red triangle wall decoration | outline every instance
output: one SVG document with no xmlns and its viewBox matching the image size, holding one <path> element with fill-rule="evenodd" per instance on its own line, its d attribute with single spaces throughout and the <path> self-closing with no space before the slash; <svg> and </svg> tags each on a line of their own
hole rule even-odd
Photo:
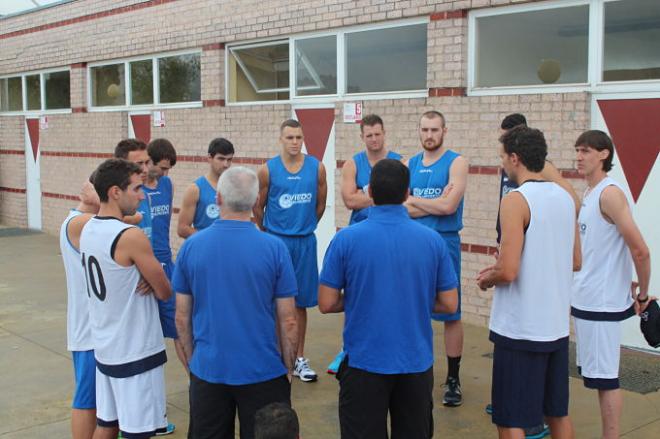
<svg viewBox="0 0 660 439">
<path fill-rule="evenodd" d="M 296 109 L 295 112 L 297 117 L 303 128 L 305 145 L 309 154 L 322 161 L 327 145 L 328 141 L 334 122 L 335 117 L 334 108 L 325 108 L 323 109 Z"/>
<path fill-rule="evenodd" d="M 660 99 L 626 99 L 622 100 L 599 100 L 598 104 L 611 136 L 625 176 L 635 202 L 637 201 L 660 152 L 660 110 Z"/>
<path fill-rule="evenodd" d="M 39 119 L 26 119 L 26 123 L 32 151 L 33 154 L 33 158 L 36 164 L 39 148 Z"/>
<path fill-rule="evenodd" d="M 130 116 L 134 134 L 137 139 L 141 140 L 146 143 L 149 143 L 151 139 L 151 117 L 150 113 L 145 115 L 132 115 Z"/>
</svg>

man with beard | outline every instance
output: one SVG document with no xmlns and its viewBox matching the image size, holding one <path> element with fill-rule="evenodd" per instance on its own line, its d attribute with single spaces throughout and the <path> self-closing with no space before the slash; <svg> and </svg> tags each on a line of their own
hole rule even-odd
<svg viewBox="0 0 660 439">
<path fill-rule="evenodd" d="M 467 183 L 468 161 L 457 153 L 442 146 L 447 129 L 444 116 L 438 111 L 427 111 L 422 115 L 419 125 L 419 134 L 423 151 L 407 161 L 411 176 L 410 181 L 410 196 L 405 204 L 411 217 L 439 233 L 449 249 L 458 281 L 459 306 L 456 312 L 449 314 L 434 314 L 433 319 L 443 321 L 445 327 L 444 340 L 448 365 L 448 371 L 443 399 L 443 405 L 450 407 L 456 407 L 462 405 L 462 394 L 460 384 L 459 371 L 463 345 L 463 332 L 460 303 L 461 293 L 460 281 L 461 265 L 461 256 L 459 232 L 462 228 L 463 198 Z"/>
</svg>

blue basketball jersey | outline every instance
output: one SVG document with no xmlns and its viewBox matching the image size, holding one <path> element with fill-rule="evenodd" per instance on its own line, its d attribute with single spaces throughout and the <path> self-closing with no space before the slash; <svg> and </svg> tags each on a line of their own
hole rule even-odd
<svg viewBox="0 0 660 439">
<path fill-rule="evenodd" d="M 209 183 L 205 176 L 201 176 L 194 182 L 197 186 L 199 190 L 199 196 L 193 221 L 193 225 L 196 230 L 201 230 L 211 225 L 219 216 L 220 210 L 216 203 L 216 190 Z"/>
<path fill-rule="evenodd" d="M 313 233 L 317 225 L 316 207 L 317 201 L 319 160 L 310 155 L 304 155 L 303 167 L 295 174 L 289 172 L 284 165 L 279 155 L 266 162 L 269 172 L 269 182 L 268 197 L 264 219 L 264 226 L 266 230 L 277 234 L 293 236 L 303 236 Z"/>
<path fill-rule="evenodd" d="M 409 167 L 411 176 L 410 185 L 410 191 L 412 196 L 429 199 L 437 198 L 441 196 L 443 190 L 448 183 L 449 179 L 449 172 L 451 165 L 459 154 L 450 150 L 446 150 L 444 154 L 434 163 L 427 167 L 423 163 L 423 153 L 420 153 L 409 160 Z M 415 218 L 419 222 L 439 232 L 459 232 L 463 227 L 462 219 L 463 203 L 462 198 L 455 213 L 441 216 L 431 215 Z"/>
<path fill-rule="evenodd" d="M 152 223 L 151 210 L 149 198 L 144 186 L 142 186 L 145 196 L 145 197 L 140 203 L 137 209 L 136 213 L 142 214 L 142 219 L 137 226 L 142 230 L 151 242 L 152 236 Z"/>
<path fill-rule="evenodd" d="M 361 151 L 353 156 L 356 168 L 356 184 L 357 188 L 362 190 L 366 194 L 368 194 L 368 189 L 372 167 L 368 159 L 366 151 Z M 365 209 L 353 210 L 351 214 L 349 225 L 362 221 L 368 217 L 368 208 Z M 389 150 L 385 158 L 399 160 L 401 159 L 401 155 Z"/>
<path fill-rule="evenodd" d="M 158 179 L 157 186 L 153 189 L 143 186 L 145 194 L 149 199 L 151 206 L 152 228 L 152 244 L 155 256 L 159 261 L 164 262 L 171 261 L 172 255 L 169 239 L 173 197 L 173 191 L 172 182 L 166 175 Z"/>
</svg>

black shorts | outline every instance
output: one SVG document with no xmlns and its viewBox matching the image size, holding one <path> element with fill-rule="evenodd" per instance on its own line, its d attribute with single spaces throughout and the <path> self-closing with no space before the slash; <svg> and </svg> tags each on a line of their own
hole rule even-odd
<svg viewBox="0 0 660 439">
<path fill-rule="evenodd" d="M 568 338 L 566 338 L 555 351 L 547 352 L 537 352 L 507 348 L 495 342 L 492 385 L 492 403 L 493 409 L 492 422 L 500 427 L 511 428 L 530 428 L 541 424 L 545 417 L 563 417 L 568 415 L 569 386 L 568 373 Z"/>
</svg>

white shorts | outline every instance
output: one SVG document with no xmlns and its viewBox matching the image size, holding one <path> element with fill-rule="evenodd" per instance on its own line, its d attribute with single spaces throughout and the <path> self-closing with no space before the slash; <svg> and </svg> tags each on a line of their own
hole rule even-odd
<svg viewBox="0 0 660 439">
<path fill-rule="evenodd" d="M 97 422 L 99 426 L 110 427 L 118 426 L 121 431 L 130 435 L 151 432 L 167 426 L 165 385 L 164 376 L 164 364 L 146 372 L 126 378 L 116 378 L 110 377 L 96 370 L 96 392 Z"/>
<path fill-rule="evenodd" d="M 574 318 L 574 323 L 576 339 L 576 355 L 577 365 L 581 370 L 581 375 L 585 378 L 611 380 L 618 379 L 619 375 L 621 328 L 619 321 L 593 321 Z"/>
</svg>

